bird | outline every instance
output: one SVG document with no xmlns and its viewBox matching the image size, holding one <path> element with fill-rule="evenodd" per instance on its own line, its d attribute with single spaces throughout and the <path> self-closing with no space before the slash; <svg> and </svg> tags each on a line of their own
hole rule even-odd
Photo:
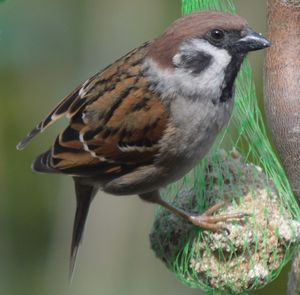
<svg viewBox="0 0 300 295">
<path fill-rule="evenodd" d="M 244 218 L 243 213 L 216 215 L 212 215 L 225 204 L 216 204 L 200 215 L 192 214 L 174 206 L 160 197 L 160 189 L 184 176 L 208 153 L 217 136 L 230 119 L 234 102 L 234 84 L 242 63 L 248 52 L 266 48 L 271 45 L 269 41 L 250 27 L 245 19 L 237 15 L 214 11 L 200 11 L 181 17 L 169 26 L 159 37 L 136 48 L 87 80 L 67 96 L 16 146 L 21 151 L 33 138 L 59 119 L 65 117 L 69 119 L 69 125 L 59 133 L 49 150 L 38 156 L 33 163 L 33 170 L 42 173 L 61 173 L 71 176 L 74 180 L 77 206 L 74 220 L 70 259 L 70 274 L 73 273 L 78 249 L 81 241 L 90 205 L 99 189 L 115 196 L 138 195 L 142 200 L 160 205 L 189 222 L 205 230 L 217 231 L 223 228 L 220 221 Z"/>
</svg>

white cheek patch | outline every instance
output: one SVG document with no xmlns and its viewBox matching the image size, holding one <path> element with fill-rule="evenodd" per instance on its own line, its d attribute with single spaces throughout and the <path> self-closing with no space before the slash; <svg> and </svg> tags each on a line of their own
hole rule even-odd
<svg viewBox="0 0 300 295">
<path fill-rule="evenodd" d="M 173 64 L 176 66 L 180 65 L 181 63 L 182 57 L 181 59 L 182 55 L 181 53 L 177 53 L 172 59 Z"/>
<path fill-rule="evenodd" d="M 150 78 L 156 85 L 155 90 L 161 93 L 165 97 L 177 95 L 178 93 L 184 96 L 209 96 L 220 97 L 222 90 L 226 85 L 224 85 L 225 70 L 231 61 L 231 55 L 224 49 L 218 48 L 212 45 L 207 40 L 193 39 L 182 44 L 177 54 L 173 58 L 174 65 L 179 65 L 181 61 L 181 56 L 194 55 L 199 51 L 211 56 L 211 61 L 205 69 L 197 75 L 195 75 L 188 69 L 178 67 L 174 67 L 174 69 L 162 68 L 152 59 L 148 58 L 146 61 L 146 65 L 148 69 L 148 74 Z"/>
</svg>

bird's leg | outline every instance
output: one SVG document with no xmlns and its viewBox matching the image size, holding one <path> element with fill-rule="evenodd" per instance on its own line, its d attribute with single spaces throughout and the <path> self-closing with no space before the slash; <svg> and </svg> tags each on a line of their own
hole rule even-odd
<svg viewBox="0 0 300 295">
<path fill-rule="evenodd" d="M 210 208 L 200 215 L 191 214 L 187 212 L 172 205 L 161 198 L 158 191 L 155 191 L 139 195 L 145 201 L 158 204 L 171 211 L 176 215 L 197 226 L 203 229 L 210 230 L 215 232 L 223 229 L 227 230 L 226 226 L 218 222 L 233 220 L 239 220 L 244 218 L 248 214 L 243 213 L 239 213 L 225 214 L 212 216 L 216 211 L 225 206 L 226 202 L 222 202 L 218 203 Z"/>
</svg>

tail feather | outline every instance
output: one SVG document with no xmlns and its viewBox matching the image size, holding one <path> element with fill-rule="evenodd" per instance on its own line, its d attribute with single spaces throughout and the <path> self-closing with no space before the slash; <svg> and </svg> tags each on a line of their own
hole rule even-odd
<svg viewBox="0 0 300 295">
<path fill-rule="evenodd" d="M 90 205 L 97 191 L 96 187 L 91 186 L 83 185 L 74 177 L 75 185 L 76 197 L 77 205 L 75 217 L 73 227 L 73 231 L 71 247 L 70 259 L 69 276 L 70 282 L 72 281 L 75 265 L 77 255 L 80 244 L 82 238 L 87 217 Z"/>
<path fill-rule="evenodd" d="M 48 150 L 48 151 L 38 156 L 34 161 L 32 165 L 32 169 L 37 172 L 46 173 L 58 173 L 57 169 L 53 168 L 51 165 L 51 150 Z"/>
</svg>

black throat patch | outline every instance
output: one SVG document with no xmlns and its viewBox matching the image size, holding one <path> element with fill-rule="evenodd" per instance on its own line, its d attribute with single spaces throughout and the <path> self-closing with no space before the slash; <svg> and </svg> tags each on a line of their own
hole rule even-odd
<svg viewBox="0 0 300 295">
<path fill-rule="evenodd" d="M 222 92 L 220 99 L 221 102 L 225 102 L 233 97 L 234 93 L 234 86 L 235 80 L 239 72 L 242 63 L 244 59 L 245 55 L 238 54 L 240 55 L 236 55 L 232 56 L 231 62 L 230 62 L 225 71 L 224 84 L 226 85 Z"/>
</svg>

